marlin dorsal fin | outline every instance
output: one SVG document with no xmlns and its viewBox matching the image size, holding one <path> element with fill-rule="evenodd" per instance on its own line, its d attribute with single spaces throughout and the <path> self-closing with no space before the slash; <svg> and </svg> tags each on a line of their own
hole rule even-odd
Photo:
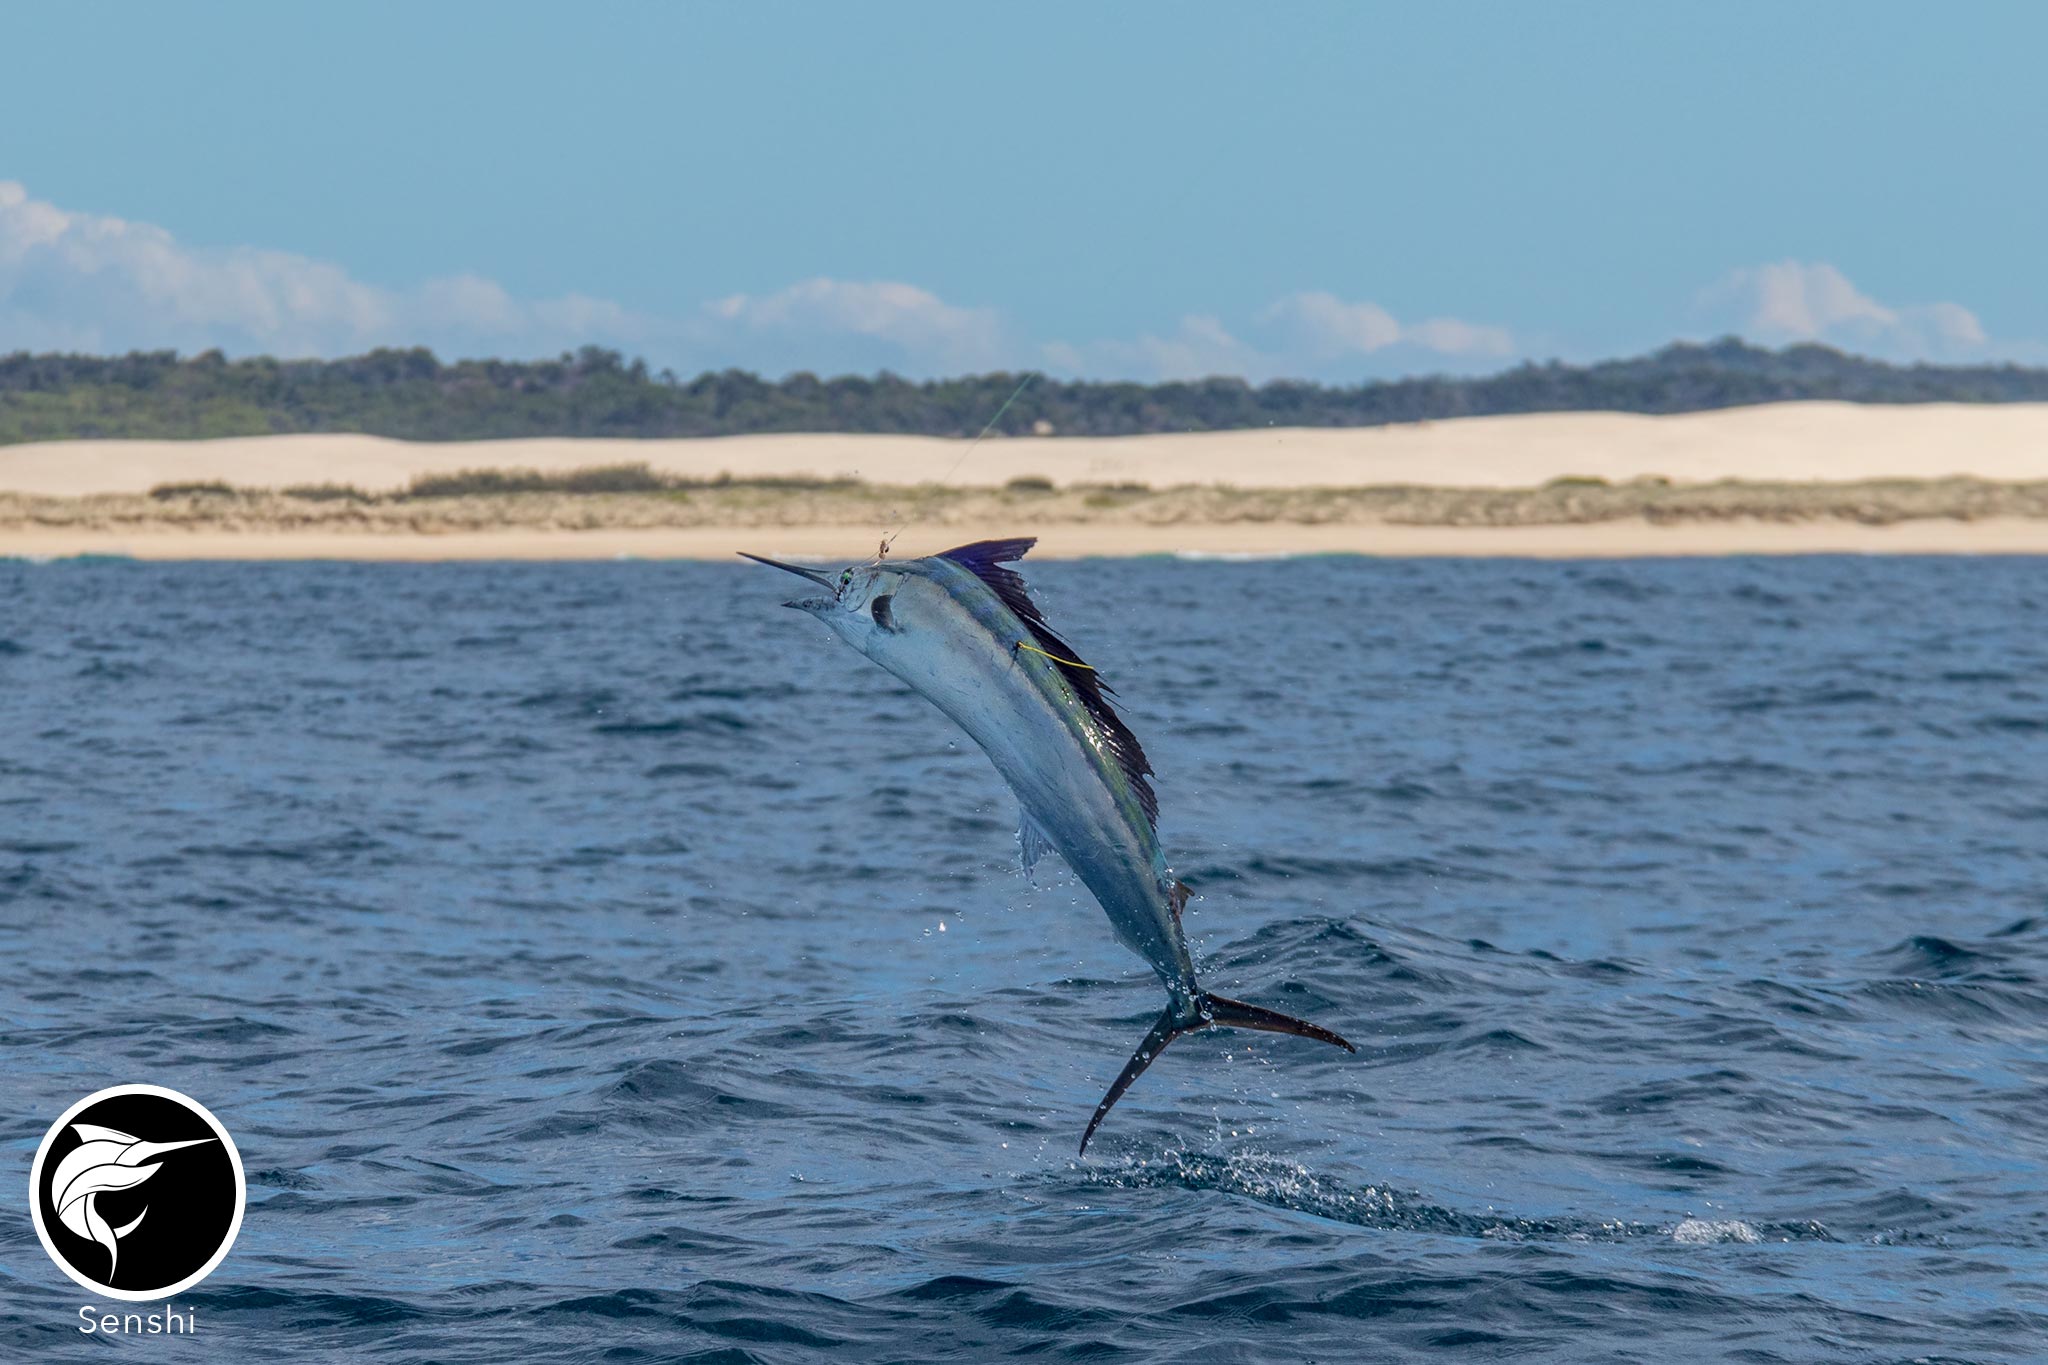
<svg viewBox="0 0 2048 1365">
<path fill-rule="evenodd" d="M 1005 565 L 1021 560 L 1036 543 L 1033 537 L 1007 540 L 975 542 L 934 555 L 976 575 L 1019 620 L 1039 652 L 1048 657 L 1097 726 L 1102 741 L 1127 778 L 1148 823 L 1157 828 L 1157 800 L 1149 779 L 1153 771 L 1140 743 L 1110 701 L 1115 692 L 1092 666 L 1048 625 L 1020 575 Z"/>
</svg>

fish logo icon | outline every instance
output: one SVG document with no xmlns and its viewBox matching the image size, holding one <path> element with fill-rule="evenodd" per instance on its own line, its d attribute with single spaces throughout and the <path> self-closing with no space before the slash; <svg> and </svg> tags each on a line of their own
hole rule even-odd
<svg viewBox="0 0 2048 1365">
<path fill-rule="evenodd" d="M 226 1255 L 241 1222 L 246 1192 L 239 1154 L 219 1119 L 191 1098 L 162 1086 L 126 1085 L 99 1091 L 74 1105 L 50 1127 L 39 1147 L 30 1179 L 36 1231 L 53 1260 L 71 1279 L 98 1294 L 132 1301 L 173 1295 L 204 1278 Z"/>
<path fill-rule="evenodd" d="M 215 1140 L 210 1138 L 151 1143 L 114 1129 L 83 1123 L 69 1125 L 81 1143 L 60 1161 L 53 1176 L 54 1201 L 62 1226 L 107 1248 L 109 1258 L 107 1279 L 112 1281 L 118 1263 L 119 1240 L 134 1231 L 148 1211 L 146 1207 L 122 1227 L 111 1227 L 94 1204 L 100 1193 L 137 1187 L 162 1168 L 150 1158 Z"/>
</svg>

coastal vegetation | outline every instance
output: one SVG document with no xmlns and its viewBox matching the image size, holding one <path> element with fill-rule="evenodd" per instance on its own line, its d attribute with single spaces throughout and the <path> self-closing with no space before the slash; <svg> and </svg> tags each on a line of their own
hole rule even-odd
<svg viewBox="0 0 2048 1365">
<path fill-rule="evenodd" d="M 434 534 L 459 531 L 642 529 L 726 526 L 889 526 L 911 514 L 929 525 L 1017 522 L 1041 530 L 1062 525 L 1216 526 L 1235 523 L 1502 527 L 1635 521 L 1656 523 L 1849 521 L 1872 526 L 1919 520 L 2048 519 L 2048 482 L 2001 482 L 1970 478 L 1792 483 L 1726 481 L 1688 484 L 1653 478 L 1614 483 L 1572 476 L 1529 488 L 1376 487 L 1273 489 L 1017 481 L 1003 488 L 900 487 L 831 479 L 773 478 L 679 479 L 634 464 L 552 473 L 513 469 L 421 477 L 404 489 L 380 493 L 334 484 L 268 489 L 204 482 L 160 486 L 147 493 L 61 497 L 0 493 L 0 529 L 251 531 L 331 530 L 377 534 Z"/>
<path fill-rule="evenodd" d="M 975 434 L 1018 385 L 1021 375 L 1001 373 L 920 382 L 885 374 L 824 379 L 804 372 L 773 381 L 737 369 L 682 378 L 609 350 L 588 347 L 548 361 L 441 360 L 425 349 L 385 350 L 338 360 L 285 360 L 151 352 L 117 357 L 21 353 L 0 357 L 0 444 L 80 438 L 204 438 L 314 432 L 351 432 L 429 441 L 540 437 L 700 437 L 772 432 L 836 432 L 958 436 Z M 1688 412 L 1780 401 L 1826 399 L 1879 403 L 2048 401 L 2048 370 L 2012 366 L 1900 366 L 1807 344 L 1772 350 L 1729 339 L 1705 345 L 1673 344 L 1648 356 L 1582 365 L 1529 363 L 1483 378 L 1428 377 L 1345 385 L 1221 378 L 1153 384 L 1038 379 L 1004 412 L 996 430 L 1007 435 L 1112 435 L 1284 427 L 1362 427 L 1476 416 L 1555 411 Z"/>
</svg>

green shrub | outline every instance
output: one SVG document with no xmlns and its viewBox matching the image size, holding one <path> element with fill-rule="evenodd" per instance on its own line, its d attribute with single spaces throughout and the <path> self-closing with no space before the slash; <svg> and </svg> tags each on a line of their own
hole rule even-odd
<svg viewBox="0 0 2048 1365">
<path fill-rule="evenodd" d="M 417 475 L 411 481 L 404 495 L 409 498 L 423 499 L 497 495 L 544 491 L 547 485 L 546 477 L 536 471 L 473 469 L 444 474 Z"/>
<path fill-rule="evenodd" d="M 405 496 L 412 498 L 433 498 L 541 493 L 583 495 L 663 492 L 677 486 L 676 482 L 653 471 L 643 462 L 551 472 L 523 469 L 473 469 L 414 477 Z"/>
<path fill-rule="evenodd" d="M 352 485 L 324 483 L 284 487 L 281 491 L 284 496 L 307 501 L 330 501 L 369 502 L 376 500 L 372 495 Z"/>
<path fill-rule="evenodd" d="M 154 499 L 163 500 L 184 497 L 217 497 L 232 498 L 240 496 L 239 492 L 227 483 L 219 481 L 196 481 L 159 484 L 150 489 L 149 496 Z"/>
<path fill-rule="evenodd" d="M 615 465 L 574 470 L 554 477 L 548 490 L 574 494 L 618 494 L 668 491 L 674 485 L 674 481 L 655 472 L 645 463 L 623 463 Z"/>
</svg>

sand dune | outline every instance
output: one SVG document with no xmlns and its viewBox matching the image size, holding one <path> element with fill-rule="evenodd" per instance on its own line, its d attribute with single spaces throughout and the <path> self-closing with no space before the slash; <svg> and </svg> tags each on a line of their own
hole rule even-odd
<svg viewBox="0 0 2048 1365">
<path fill-rule="evenodd" d="M 664 441 L 555 439 L 412 444 L 359 435 L 274 436 L 197 442 L 83 441 L 0 447 L 0 491 L 62 496 L 145 491 L 160 483 L 213 480 L 260 488 L 338 481 L 376 492 L 401 488 L 415 475 L 483 467 L 559 470 L 632 461 L 690 477 L 791 475 L 910 485 L 946 480 L 954 485 L 990 487 L 1031 475 L 1059 483 L 1226 484 L 1249 489 L 1407 484 L 1446 487 L 1528 487 L 1562 476 L 1628 479 L 1820 481 L 1965 475 L 2008 481 L 2048 479 L 2048 404 L 1871 406 L 1836 403 L 1793 403 L 1664 417 L 1608 413 L 1533 414 L 1374 428 L 1264 430 L 1109 438 L 988 439 L 961 461 L 966 442 L 919 437 L 803 434 Z"/>
<path fill-rule="evenodd" d="M 1161 555 L 1258 558 L 1337 553 L 1403 557 L 1636 558 L 1646 557 L 1809 554 L 1987 554 L 2048 555 L 2048 520 L 1989 519 L 1975 522 L 1921 521 L 1875 526 L 1851 522 L 1654 524 L 1637 520 L 1591 524 L 1493 527 L 1386 525 L 1068 525 L 1040 527 L 1007 522 L 910 529 L 894 546 L 895 557 L 908 558 L 976 540 L 1037 533 L 1036 559 Z M 0 531 L 0 555 L 36 558 L 100 554 L 149 559 L 337 559 L 387 561 L 605 559 L 732 559 L 740 551 L 829 565 L 872 557 L 877 539 L 871 527 L 815 525 L 791 528 L 701 527 L 559 531 L 512 530 L 384 535 L 329 531 L 109 531 L 37 529 Z"/>
<path fill-rule="evenodd" d="M 884 436 L 788 435 L 685 441 L 538 440 L 427 444 L 352 435 L 264 437 L 201 442 L 84 441 L 0 448 L 0 555 L 121 554 L 155 558 L 361 558 L 370 559 L 724 557 L 739 549 L 838 560 L 870 555 L 883 529 L 913 522 L 897 553 L 915 554 L 977 538 L 1037 533 L 1044 555 L 1353 553 L 1562 556 L 1845 552 L 2048 554 L 2048 405 L 1881 407 L 1809 402 L 1668 417 L 1597 413 L 1529 415 L 1369 429 L 1251 431 L 1103 439 L 997 439 L 981 443 Z M 244 491 L 344 483 L 378 496 L 403 490 L 416 476 L 482 468 L 563 471 L 635 462 L 686 479 L 859 479 L 850 487 L 733 485 L 612 495 L 492 494 L 452 498 L 320 498 L 260 492 L 143 496 L 157 485 L 222 482 Z M 1002 486 L 1026 478 L 1053 481 L 1059 491 Z"/>
</svg>

